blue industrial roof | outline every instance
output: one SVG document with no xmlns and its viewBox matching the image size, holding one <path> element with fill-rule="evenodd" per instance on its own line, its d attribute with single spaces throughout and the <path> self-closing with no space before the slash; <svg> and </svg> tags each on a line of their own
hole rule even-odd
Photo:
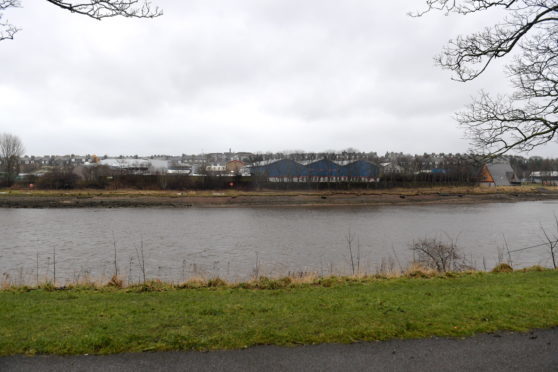
<svg viewBox="0 0 558 372">
<path fill-rule="evenodd" d="M 268 177 L 356 177 L 375 178 L 379 176 L 379 167 L 374 163 L 364 160 L 359 160 L 343 165 L 339 164 L 327 159 L 323 159 L 304 165 L 289 159 L 282 159 L 263 165 L 259 165 L 252 167 L 252 173 L 258 175 L 264 175 Z"/>
</svg>

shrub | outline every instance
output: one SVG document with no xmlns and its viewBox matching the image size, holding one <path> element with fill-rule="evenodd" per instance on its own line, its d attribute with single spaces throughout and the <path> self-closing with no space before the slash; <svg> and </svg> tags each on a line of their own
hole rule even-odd
<svg viewBox="0 0 558 372">
<path fill-rule="evenodd" d="M 264 276 L 261 276 L 255 283 L 257 288 L 262 289 L 278 289 L 278 286 L 275 280 L 269 278 Z"/>
<path fill-rule="evenodd" d="M 431 239 L 425 238 L 413 243 L 411 249 L 415 255 L 415 262 L 424 268 L 436 270 L 438 272 L 456 271 L 461 268 L 457 261 L 461 258 L 456 245 L 454 242 L 444 243 L 436 239 Z"/>
<path fill-rule="evenodd" d="M 413 278 L 429 278 L 436 275 L 437 271 L 435 269 L 429 268 L 415 262 L 410 265 L 408 269 L 404 273 L 406 277 Z"/>
<path fill-rule="evenodd" d="M 226 287 L 227 285 L 227 283 L 222 279 L 217 277 L 207 281 L 207 287 Z"/>
<path fill-rule="evenodd" d="M 79 178 L 71 169 L 56 168 L 40 177 L 37 180 L 37 186 L 42 189 L 72 189 L 76 188 Z"/>
<path fill-rule="evenodd" d="M 107 286 L 112 287 L 119 288 L 123 288 L 123 280 L 118 277 L 117 275 L 113 275 L 109 282 L 108 281 Z"/>
<path fill-rule="evenodd" d="M 288 287 L 292 283 L 292 279 L 288 277 L 286 277 L 278 279 L 271 279 L 267 277 L 263 276 L 259 278 L 255 284 L 255 287 L 259 289 L 279 289 Z"/>
<path fill-rule="evenodd" d="M 501 263 L 492 269 L 493 274 L 494 273 L 513 272 L 513 269 L 509 264 L 505 263 Z"/>
</svg>

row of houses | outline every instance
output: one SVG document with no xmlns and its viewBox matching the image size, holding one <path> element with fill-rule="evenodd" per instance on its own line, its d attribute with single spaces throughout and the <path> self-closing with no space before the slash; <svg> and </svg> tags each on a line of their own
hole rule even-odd
<svg viewBox="0 0 558 372">
<path fill-rule="evenodd" d="M 194 164 L 175 159 L 168 160 L 156 159 L 132 158 L 107 158 L 95 163 L 86 164 L 86 166 L 92 167 L 99 166 L 105 166 L 114 170 L 129 174 L 157 175 L 166 174 L 201 175 L 231 176 L 240 175 L 246 176 L 250 175 L 249 171 L 245 163 L 239 160 L 230 160 L 223 164 L 215 163 L 209 163 Z"/>
<path fill-rule="evenodd" d="M 147 157 L 133 156 L 125 156 L 111 157 L 107 155 L 99 156 L 93 154 L 81 155 L 69 154 L 71 155 L 43 155 L 45 156 L 27 155 L 21 157 L 20 162 L 22 166 L 30 168 L 35 167 L 64 167 L 84 165 L 98 164 L 103 161 L 112 167 L 118 167 L 117 162 L 124 163 L 145 163 L 139 168 L 143 168 L 146 162 L 156 163 L 158 161 L 164 161 L 168 162 L 170 167 L 181 164 L 186 164 L 193 166 L 205 164 L 216 165 L 224 165 L 228 162 L 233 161 L 239 161 L 246 162 L 254 154 L 247 152 L 232 152 L 230 149 L 229 152 L 218 153 L 196 154 L 191 155 L 183 154 L 181 156 L 159 155 L 152 155 Z"/>
</svg>

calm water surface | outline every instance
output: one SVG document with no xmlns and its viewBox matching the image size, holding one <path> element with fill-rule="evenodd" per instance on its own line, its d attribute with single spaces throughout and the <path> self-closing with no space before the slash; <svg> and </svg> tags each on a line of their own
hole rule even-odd
<svg viewBox="0 0 558 372">
<path fill-rule="evenodd" d="M 53 250 L 56 249 L 56 274 L 58 282 L 71 281 L 88 275 L 97 279 L 110 277 L 114 270 L 114 243 L 116 247 L 118 267 L 121 275 L 134 282 L 139 279 L 138 254 L 142 245 L 148 277 L 176 281 L 195 276 L 219 276 L 237 280 L 250 277 L 257 268 L 260 274 L 277 276 L 295 272 L 350 273 L 347 239 L 349 232 L 354 238 L 353 247 L 360 246 L 361 270 L 374 273 L 382 262 L 406 264 L 413 258 L 408 246 L 415 240 L 426 237 L 455 240 L 463 253 L 477 268 L 492 267 L 498 261 L 498 247 L 503 248 L 506 242 L 511 251 L 543 243 L 541 224 L 553 235 L 558 235 L 554 218 L 558 211 L 558 201 L 458 205 L 330 208 L 176 209 L 0 209 L 0 271 L 6 281 L 34 283 L 38 269 L 40 279 L 53 278 Z M 511 253 L 515 266 L 551 265 L 550 255 L 544 246 Z"/>
</svg>

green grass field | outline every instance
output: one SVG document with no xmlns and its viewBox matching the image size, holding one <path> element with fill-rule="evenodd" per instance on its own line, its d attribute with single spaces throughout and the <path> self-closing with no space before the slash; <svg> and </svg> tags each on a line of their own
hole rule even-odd
<svg viewBox="0 0 558 372">
<path fill-rule="evenodd" d="M 13 289 L 0 291 L 0 355 L 48 353 L 65 354 L 99 354 L 161 350 L 207 350 L 241 348 L 262 344 L 289 345 L 350 342 L 438 336 L 459 337 L 500 330 L 526 331 L 530 329 L 558 326 L 558 270 L 537 272 L 489 273 L 457 274 L 432 278 L 366 279 L 362 280 L 328 279 L 312 284 L 298 284 L 279 289 L 252 289 L 224 287 L 191 289 L 169 289 L 143 292 L 141 288 L 113 289 L 106 287 L 98 289 L 45 290 Z"/>
</svg>

